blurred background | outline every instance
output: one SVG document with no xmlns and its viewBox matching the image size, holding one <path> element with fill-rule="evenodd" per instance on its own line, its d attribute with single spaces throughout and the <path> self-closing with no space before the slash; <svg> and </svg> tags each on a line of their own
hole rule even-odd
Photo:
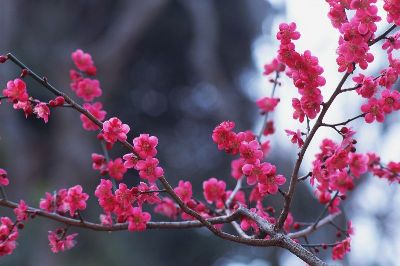
<svg viewBox="0 0 400 266">
<path fill-rule="evenodd" d="M 271 87 L 267 77 L 262 77 L 263 65 L 274 58 L 278 45 L 274 38 L 279 22 L 295 20 L 303 37 L 296 44 L 299 50 L 309 49 L 318 56 L 328 81 L 323 91 L 325 97 L 329 96 L 341 76 L 336 73 L 335 52 L 338 36 L 326 16 L 329 7 L 324 1 L 309 0 L 304 12 L 303 1 L 289 0 L 189 0 L 47 1 L 2 0 L 0 4 L 0 53 L 12 52 L 40 75 L 44 75 L 58 88 L 74 96 L 69 87 L 69 69 L 74 67 L 69 56 L 77 47 L 91 53 L 94 58 L 103 91 L 102 101 L 108 117 L 117 116 L 131 127 L 130 137 L 146 132 L 159 137 L 159 158 L 173 187 L 180 179 L 191 180 L 196 198 L 202 198 L 200 187 L 203 181 L 213 176 L 227 181 L 231 190 L 235 182 L 230 176 L 230 157 L 218 151 L 211 139 L 211 133 L 216 125 L 225 120 L 235 121 L 237 130 L 252 129 L 259 132 L 261 119 L 254 102 L 259 97 L 270 94 Z M 133 234 L 124 232 L 104 233 L 73 229 L 79 233 L 77 246 L 72 250 L 59 254 L 53 254 L 48 247 L 47 231 L 59 227 L 57 223 L 39 218 L 27 223 L 20 235 L 18 248 L 12 255 L 0 258 L 0 265 L 188 265 L 227 265 L 232 266 L 305 265 L 294 256 L 278 248 L 252 248 L 220 240 L 204 229 L 187 230 L 149 231 Z M 25 199 L 29 205 L 36 206 L 45 192 L 82 183 L 90 196 L 89 207 L 84 213 L 88 220 L 97 221 L 99 212 L 93 192 L 99 181 L 98 173 L 91 169 L 91 152 L 102 153 L 94 133 L 84 131 L 77 112 L 67 109 L 57 109 L 52 112 L 49 123 L 44 126 L 41 120 L 25 118 L 22 112 L 14 112 L 8 103 L 2 103 L 0 107 L 0 167 L 8 170 L 11 184 L 6 190 L 11 200 Z M 356 234 L 352 243 L 352 253 L 343 260 L 342 265 L 399 265 L 397 257 L 400 253 L 400 233 L 397 225 L 400 220 L 400 194 L 397 184 L 389 185 L 385 181 L 366 176 L 360 180 L 357 187 L 344 204 L 346 217 L 355 223 Z M 289 80 L 283 79 L 283 86 L 276 92 L 282 103 L 274 114 L 277 134 L 271 138 L 272 152 L 267 160 L 277 165 L 279 173 L 289 176 L 297 150 L 284 134 L 284 129 L 296 129 L 301 126 L 292 121 L 290 102 L 296 91 Z M 400 160 L 398 131 L 400 126 L 398 117 L 392 114 L 384 125 L 367 126 L 355 121 L 354 128 L 360 128 L 358 149 L 362 152 L 375 150 L 380 153 L 384 162 Z M 314 221 L 322 207 L 314 199 L 312 189 L 306 183 L 299 185 L 292 211 L 296 221 Z M 361 101 L 353 95 L 340 98 L 327 119 L 338 123 L 357 114 Z M 307 154 L 302 171 L 307 173 L 319 142 L 324 137 L 338 138 L 329 130 L 320 132 Z M 10 63 L 0 67 L 0 81 L 3 85 L 18 75 L 20 70 Z M 335 229 L 328 227 L 309 238 L 312 243 L 335 241 Z M 30 94 L 42 100 L 48 100 L 53 96 L 30 80 L 28 86 Z M 375 73 L 387 62 L 376 60 L 369 73 Z M 126 152 L 117 144 L 112 151 L 113 158 Z M 137 183 L 137 177 L 129 172 L 124 179 L 131 184 Z M 279 198 L 270 197 L 268 204 L 280 208 Z M 330 259 L 330 251 L 319 253 L 320 258 Z M 9 210 L 0 209 L 0 216 L 10 214 Z M 336 220 L 342 225 L 346 222 L 343 217 Z M 166 220 L 154 214 L 154 220 Z"/>
</svg>

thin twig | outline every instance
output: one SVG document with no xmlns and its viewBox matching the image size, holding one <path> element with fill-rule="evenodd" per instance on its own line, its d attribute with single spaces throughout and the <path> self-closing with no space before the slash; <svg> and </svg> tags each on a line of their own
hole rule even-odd
<svg viewBox="0 0 400 266">
<path fill-rule="evenodd" d="M 337 212 L 333 214 L 331 214 L 322 219 L 314 226 L 314 223 L 310 225 L 304 229 L 301 230 L 296 232 L 290 233 L 287 236 L 293 239 L 296 239 L 306 235 L 306 236 L 309 235 L 317 230 L 321 227 L 331 222 L 332 221 L 341 214 L 341 212 Z"/>
<path fill-rule="evenodd" d="M 336 128 L 338 126 L 344 126 L 353 121 L 359 118 L 361 118 L 365 116 L 367 114 L 363 113 L 359 115 L 358 115 L 343 122 L 338 123 L 334 124 L 330 124 L 322 123 L 321 126 L 329 127 L 334 128 Z"/>
<path fill-rule="evenodd" d="M 339 191 L 336 191 L 336 193 L 334 195 L 325 207 L 316 220 L 312 226 L 314 228 L 316 227 L 319 222 L 326 213 L 331 205 L 332 205 L 333 201 L 337 198 Z"/>
<path fill-rule="evenodd" d="M 257 137 L 258 141 L 261 142 L 261 139 L 264 131 L 266 127 L 266 125 L 268 121 L 269 112 L 267 112 L 264 114 L 264 118 L 263 120 L 261 129 Z M 274 78 L 272 90 L 271 95 L 270 97 L 273 98 L 273 96 L 274 96 L 280 75 L 278 71 L 276 71 L 275 74 L 275 78 Z"/>
</svg>

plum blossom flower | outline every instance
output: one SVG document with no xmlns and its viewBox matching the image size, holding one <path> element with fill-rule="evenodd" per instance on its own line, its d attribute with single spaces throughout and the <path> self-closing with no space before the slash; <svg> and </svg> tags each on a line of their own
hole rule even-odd
<svg viewBox="0 0 400 266">
<path fill-rule="evenodd" d="M 136 155 L 132 153 L 128 153 L 128 154 L 123 155 L 124 164 L 125 168 L 130 169 L 130 168 L 134 168 L 136 165 L 138 160 L 139 160 Z"/>
<path fill-rule="evenodd" d="M 114 160 L 110 160 L 107 165 L 108 172 L 109 176 L 117 180 L 122 180 L 124 175 L 127 171 L 121 158 L 118 158 Z"/>
<path fill-rule="evenodd" d="M 71 216 L 73 217 L 74 216 L 76 211 L 78 210 L 82 210 L 86 209 L 86 202 L 89 197 L 89 195 L 83 192 L 83 190 L 81 186 L 80 185 L 76 185 L 76 186 L 69 188 L 65 200 L 65 202 L 68 206 L 69 211 Z"/>
<path fill-rule="evenodd" d="M 361 106 L 361 111 L 366 114 L 365 115 L 365 120 L 367 123 L 371 123 L 375 121 L 376 120 L 379 122 L 383 122 L 385 118 L 384 112 L 383 111 L 379 102 L 376 98 L 373 97 L 369 99 L 369 101 Z"/>
<path fill-rule="evenodd" d="M 61 251 L 65 251 L 70 249 L 74 247 L 76 243 L 75 237 L 79 234 L 75 233 L 70 235 L 65 235 L 65 229 L 59 229 L 60 233 L 59 235 L 57 232 L 49 231 L 48 233 L 48 237 L 49 243 L 51 250 L 53 253 L 57 253 Z"/>
<path fill-rule="evenodd" d="M 208 203 L 212 203 L 214 202 L 216 204 L 217 208 L 222 208 L 224 205 L 224 199 L 225 195 L 226 183 L 225 182 L 221 180 L 217 180 L 217 179 L 213 177 L 203 182 L 203 193 L 204 197 Z"/>
<path fill-rule="evenodd" d="M 184 203 L 186 203 L 191 200 L 192 196 L 192 184 L 188 181 L 186 181 L 180 180 L 177 187 L 175 188 L 174 189 L 175 193 L 179 196 Z"/>
<path fill-rule="evenodd" d="M 135 208 L 132 208 L 130 215 L 128 219 L 128 230 L 131 231 L 144 231 L 146 228 L 147 222 L 149 222 L 151 218 L 151 215 L 147 212 L 142 212 L 141 208 L 137 207 L 133 207 Z"/>
<path fill-rule="evenodd" d="M 17 208 L 14 209 L 14 214 L 15 214 L 18 221 L 23 221 L 28 219 L 28 214 L 27 209 L 28 211 L 28 206 L 25 202 L 24 200 L 20 200 L 20 201 Z"/>
<path fill-rule="evenodd" d="M 96 102 L 92 104 L 90 103 L 86 103 L 82 106 L 88 111 L 96 118 L 100 121 L 102 121 L 105 119 L 107 112 L 101 109 L 103 108 L 102 103 L 98 102 Z M 84 129 L 90 131 L 94 131 L 99 129 L 99 126 L 97 125 L 89 119 L 86 115 L 82 114 L 80 116 L 83 126 Z"/>
<path fill-rule="evenodd" d="M 7 86 L 6 87 L 3 91 L 3 95 L 9 98 L 10 100 L 15 102 L 18 101 L 24 102 L 28 100 L 28 94 L 26 88 L 26 83 L 22 80 L 18 78 L 17 79 L 11 80 L 7 82 Z"/>
<path fill-rule="evenodd" d="M 341 260 L 343 259 L 345 254 L 349 252 L 350 252 L 351 247 L 350 246 L 351 239 L 349 238 L 347 238 L 339 243 L 333 247 L 332 252 L 332 259 L 335 260 Z"/>
<path fill-rule="evenodd" d="M 154 157 L 157 153 L 156 147 L 158 143 L 158 138 L 154 136 L 150 136 L 149 134 L 140 134 L 140 136 L 133 139 L 134 148 L 135 152 L 143 159 L 145 159 L 149 157 Z"/>
<path fill-rule="evenodd" d="M 9 217 L 0 217 L 0 257 L 5 255 L 9 255 L 13 252 L 17 245 L 16 241 L 19 235 L 17 229 L 17 228 Z"/>
<path fill-rule="evenodd" d="M 85 78 L 80 80 L 76 83 L 76 88 L 75 92 L 77 96 L 85 100 L 86 101 L 92 101 L 93 99 L 102 95 L 102 90 L 101 90 L 99 81 L 94 79 Z"/>
<path fill-rule="evenodd" d="M 80 49 L 78 49 L 70 55 L 74 63 L 79 70 L 85 72 L 89 75 L 95 75 L 96 73 L 96 68 L 94 65 L 93 59 L 89 53 L 85 53 Z"/>
<path fill-rule="evenodd" d="M 125 141 L 127 138 L 127 134 L 130 130 L 130 127 L 127 125 L 122 123 L 118 118 L 114 117 L 113 117 L 103 123 L 103 135 L 105 140 L 113 145 L 117 140 L 121 141 Z"/>
<path fill-rule="evenodd" d="M 154 158 L 147 158 L 144 160 L 139 160 L 136 164 L 135 169 L 139 171 L 139 176 L 144 179 L 147 179 L 149 182 L 154 183 L 159 177 L 163 176 L 164 172 L 162 168 L 158 166 L 159 162 L 158 159 Z"/>
<path fill-rule="evenodd" d="M 264 113 L 272 112 L 278 104 L 280 100 L 279 98 L 264 97 L 256 101 L 256 103 L 260 110 Z"/>
<path fill-rule="evenodd" d="M 0 168 L 0 186 L 5 186 L 9 185 L 9 180 L 7 176 L 7 173 L 4 169 Z"/>
<path fill-rule="evenodd" d="M 291 135 L 291 141 L 293 144 L 297 143 L 299 148 L 301 148 L 303 146 L 304 142 L 302 138 L 302 134 L 300 130 L 299 129 L 295 132 L 296 131 L 288 130 L 286 129 L 285 131 L 287 135 L 288 136 L 290 137 Z"/>
<path fill-rule="evenodd" d="M 38 103 L 34 108 L 33 111 L 37 116 L 38 118 L 42 118 L 46 124 L 48 121 L 48 120 L 50 113 L 50 109 L 48 107 L 46 103 L 40 102 L 42 103 Z"/>
<path fill-rule="evenodd" d="M 178 213 L 178 209 L 175 203 L 172 199 L 165 197 L 163 198 L 162 198 L 160 203 L 159 203 L 155 206 L 154 211 L 157 213 L 162 214 L 172 219 L 176 219 Z"/>
</svg>

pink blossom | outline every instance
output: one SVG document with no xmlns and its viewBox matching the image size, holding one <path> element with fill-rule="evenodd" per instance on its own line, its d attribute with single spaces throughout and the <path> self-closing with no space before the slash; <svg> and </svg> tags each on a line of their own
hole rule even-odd
<svg viewBox="0 0 400 266">
<path fill-rule="evenodd" d="M 397 32 L 395 35 L 388 37 L 384 43 L 383 42 L 382 49 L 387 50 L 387 53 L 392 53 L 393 50 L 399 50 L 400 48 L 400 32 Z"/>
<path fill-rule="evenodd" d="M 285 232 L 288 233 L 290 232 L 291 227 L 293 224 L 294 220 L 292 214 L 289 212 L 283 226 Z"/>
<path fill-rule="evenodd" d="M 123 183 L 121 183 L 120 182 L 119 187 L 115 192 L 115 197 L 116 201 L 122 209 L 126 209 L 131 206 L 134 201 L 136 200 L 137 190 L 138 189 L 134 188 L 128 189 L 127 185 Z"/>
<path fill-rule="evenodd" d="M 122 123 L 118 118 L 114 117 L 113 117 L 103 123 L 103 135 L 105 140 L 110 143 L 113 144 L 118 140 L 119 141 L 125 141 L 127 138 L 127 134 L 130 130 L 130 127 L 127 125 Z"/>
<path fill-rule="evenodd" d="M 18 233 L 17 228 L 9 217 L 0 217 L 0 257 L 3 256 L 12 254 L 17 245 L 16 241 L 18 237 Z"/>
<path fill-rule="evenodd" d="M 240 223 L 240 226 L 242 230 L 246 231 L 250 230 L 251 227 L 255 233 L 258 234 L 259 230 L 259 228 L 256 222 L 253 220 L 247 217 L 245 217 L 243 216 Z M 255 208 L 251 208 L 250 211 L 254 213 L 256 213 L 256 209 Z"/>
<path fill-rule="evenodd" d="M 159 162 L 158 159 L 154 158 L 147 158 L 144 160 L 139 160 L 134 168 L 139 171 L 139 176 L 144 179 L 147 179 L 149 182 L 154 183 L 159 177 L 163 176 L 164 172 L 162 168 L 158 166 Z"/>
<path fill-rule="evenodd" d="M 300 130 L 299 129 L 295 132 L 296 131 L 286 130 L 285 131 L 288 137 L 292 136 L 291 137 L 291 141 L 293 144 L 297 143 L 299 148 L 301 148 L 303 146 L 304 142 L 302 138 L 302 134 Z"/>
<path fill-rule="evenodd" d="M 92 153 L 91 157 L 92 159 L 92 168 L 95 170 L 99 170 L 102 175 L 104 175 L 108 170 L 106 159 L 103 155 L 95 153 Z"/>
<path fill-rule="evenodd" d="M 293 40 L 298 40 L 300 37 L 300 33 L 296 31 L 296 24 L 293 22 L 289 24 L 283 23 L 282 22 L 279 26 L 279 32 L 277 33 L 276 38 L 282 42 L 280 43 L 286 44 L 290 43 L 292 39 Z"/>
<path fill-rule="evenodd" d="M 137 207 L 133 208 L 132 209 L 130 215 L 128 219 L 128 230 L 131 231 L 144 231 L 146 228 L 147 223 L 150 221 L 151 217 L 151 215 L 147 212 L 142 212 L 141 208 Z"/>
<path fill-rule="evenodd" d="M 85 53 L 80 49 L 78 49 L 70 55 L 74 63 L 79 70 L 85 72 L 89 75 L 95 75 L 96 73 L 96 68 L 94 65 L 93 59 L 89 53 Z"/>
<path fill-rule="evenodd" d="M 20 201 L 17 208 L 14 209 L 14 213 L 18 221 L 23 221 L 28 219 L 28 214 L 27 209 L 28 211 L 28 206 L 25 202 L 24 200 L 20 200 Z"/>
<path fill-rule="evenodd" d="M 7 97 L 12 101 L 19 101 L 24 102 L 28 100 L 28 94 L 26 89 L 26 85 L 24 81 L 18 78 L 17 79 L 11 80 L 7 82 L 7 86 L 3 91 L 3 95 Z"/>
<path fill-rule="evenodd" d="M 143 182 L 140 182 L 140 183 L 137 187 L 139 195 L 138 194 L 137 201 L 139 206 L 146 202 L 149 204 L 154 204 L 162 202 L 158 196 L 158 194 L 160 193 L 156 192 L 149 193 L 149 191 L 155 191 L 159 190 L 157 186 L 153 184 L 149 186 L 149 185 Z"/>
<path fill-rule="evenodd" d="M 50 113 L 50 109 L 48 107 L 46 103 L 40 102 L 42 103 L 38 103 L 34 108 L 33 111 L 37 116 L 38 118 L 42 118 L 46 124 L 48 121 L 48 120 Z"/>
<path fill-rule="evenodd" d="M 225 194 L 226 184 L 225 182 L 221 180 L 217 180 L 217 179 L 213 177 L 203 182 L 203 194 L 208 203 L 212 203 L 214 202 L 216 204 L 217 208 L 223 208 L 224 204 Z"/>
<path fill-rule="evenodd" d="M 114 160 L 110 160 L 107 164 L 107 167 L 109 176 L 117 180 L 122 180 L 124 176 L 124 175 L 127 171 L 121 158 L 118 158 Z"/>
<path fill-rule="evenodd" d="M 234 122 L 228 121 L 224 121 L 216 127 L 213 131 L 212 138 L 214 142 L 218 145 L 218 149 L 221 150 L 225 150 L 225 152 L 235 154 L 238 152 L 238 149 L 233 149 L 233 145 L 237 138 L 236 134 L 232 131 L 235 126 Z"/>
<path fill-rule="evenodd" d="M 267 121 L 263 132 L 263 135 L 266 136 L 274 134 L 275 130 L 274 126 L 274 122 L 271 120 L 272 121 Z"/>
<path fill-rule="evenodd" d="M 253 140 L 249 142 L 243 141 L 241 142 L 239 150 L 241 158 L 246 159 L 244 160 L 248 163 L 253 163 L 263 158 L 263 153 L 260 148 L 261 148 L 259 143 L 257 140 Z"/>
<path fill-rule="evenodd" d="M 48 237 L 49 243 L 51 250 L 53 253 L 57 253 L 61 251 L 65 251 L 70 249 L 74 247 L 76 243 L 76 241 L 74 238 L 79 234 L 75 233 L 70 235 L 65 235 L 65 229 L 58 229 L 60 230 L 56 230 L 61 232 L 62 233 L 58 234 L 55 232 L 49 231 Z"/>
<path fill-rule="evenodd" d="M 100 216 L 99 217 L 102 225 L 111 226 L 113 225 L 113 220 L 111 214 L 100 214 Z"/>
<path fill-rule="evenodd" d="M 156 147 L 158 143 L 158 138 L 154 136 L 150 136 L 149 134 L 140 134 L 140 136 L 133 139 L 134 148 L 135 152 L 143 159 L 145 159 L 149 157 L 154 157 L 157 153 Z"/>
<path fill-rule="evenodd" d="M 135 167 L 137 163 L 138 159 L 139 160 L 136 155 L 132 153 L 128 153 L 123 156 L 124 164 L 125 168 L 130 169 Z"/>
<path fill-rule="evenodd" d="M 265 64 L 264 67 L 264 75 L 268 75 L 272 73 L 273 72 L 283 72 L 285 69 L 285 65 L 280 62 L 277 58 L 274 58 L 271 62 L 270 64 Z"/>
<path fill-rule="evenodd" d="M 7 174 L 7 173 L 4 169 L 0 168 L 0 186 L 8 186 L 9 184 L 9 180 Z"/>
<path fill-rule="evenodd" d="M 84 78 L 83 78 L 76 83 L 76 89 L 75 91 L 77 96 L 85 100 L 86 101 L 92 101 L 93 99 L 102 95 L 102 90 L 101 90 L 99 81 L 94 79 Z"/>
<path fill-rule="evenodd" d="M 69 188 L 65 200 L 65 202 L 68 206 L 69 211 L 71 216 L 73 217 L 74 216 L 76 211 L 78 210 L 82 210 L 86 209 L 86 202 L 89 197 L 90 196 L 82 191 L 82 187 L 80 185 L 76 185 L 76 186 Z"/>
<path fill-rule="evenodd" d="M 179 196 L 184 203 L 186 203 L 191 200 L 192 194 L 192 184 L 188 181 L 186 181 L 180 180 L 177 187 L 175 188 L 174 189 L 175 193 Z"/>
<path fill-rule="evenodd" d="M 384 4 L 383 6 L 384 10 L 388 13 L 387 16 L 387 20 L 389 23 L 393 23 L 399 26 L 400 24 L 400 1 L 398 0 L 384 0 Z"/>
<path fill-rule="evenodd" d="M 245 162 L 246 161 L 242 158 L 238 158 L 240 159 L 236 159 L 231 162 L 231 176 L 236 179 L 238 179 L 242 177 L 243 176 L 242 167 L 244 166 Z"/>
<path fill-rule="evenodd" d="M 343 260 L 346 253 L 350 252 L 351 247 L 350 246 L 351 239 L 350 238 L 346 238 L 346 239 L 340 242 L 332 248 L 332 259 L 335 260 Z"/>
<path fill-rule="evenodd" d="M 256 103 L 260 110 L 264 113 L 266 113 L 274 111 L 275 108 L 281 99 L 277 98 L 264 97 L 256 101 Z"/>
<path fill-rule="evenodd" d="M 353 180 L 349 174 L 344 170 L 340 170 L 342 171 L 338 171 L 338 173 L 334 175 L 332 175 L 331 179 L 331 184 L 330 188 L 333 190 L 337 190 L 338 191 L 342 194 L 345 195 L 347 191 L 352 190 L 353 190 L 354 186 L 354 184 Z"/>
<path fill-rule="evenodd" d="M 348 235 L 353 235 L 355 234 L 355 230 L 352 224 L 352 221 L 349 220 L 347 223 L 347 230 L 346 230 Z"/>
<path fill-rule="evenodd" d="M 162 214 L 172 219 L 176 219 L 176 217 L 178 213 L 178 209 L 175 203 L 172 199 L 165 197 L 163 198 L 162 198 L 161 202 L 156 205 L 154 209 L 155 212 L 161 214 Z"/>
<path fill-rule="evenodd" d="M 368 168 L 368 158 L 366 155 L 354 153 L 350 153 L 349 156 L 349 165 L 351 173 L 356 177 L 358 177 L 367 172 Z"/>
<path fill-rule="evenodd" d="M 99 184 L 96 188 L 95 192 L 95 196 L 98 198 L 99 204 L 107 214 L 113 211 L 117 203 L 115 197 L 112 192 L 112 188 L 113 186 L 111 180 L 101 179 Z"/>
<path fill-rule="evenodd" d="M 398 78 L 400 71 L 392 67 L 389 67 L 381 71 L 381 77 L 377 80 L 379 80 L 379 85 L 380 85 L 387 88 L 387 89 L 391 89 L 392 87 L 396 82 Z M 389 54 L 389 58 L 390 60 L 390 56 Z"/>
<path fill-rule="evenodd" d="M 28 101 L 18 101 L 12 105 L 15 110 L 21 109 L 23 110 L 26 118 L 28 118 L 29 115 L 33 113 L 33 111 L 32 104 Z"/>
<path fill-rule="evenodd" d="M 268 172 L 264 172 L 263 174 L 258 177 L 258 187 L 261 194 L 276 194 L 278 191 L 278 186 L 282 185 L 286 182 L 286 178 L 284 176 L 276 174 L 276 167 L 272 164 Z"/>
<path fill-rule="evenodd" d="M 86 103 L 83 105 L 84 109 L 85 109 L 91 113 L 94 117 L 100 121 L 102 121 L 105 119 L 106 115 L 107 112 L 101 109 L 103 108 L 102 103 L 98 102 L 96 102 L 92 104 Z M 99 129 L 99 126 L 97 125 L 89 119 L 86 115 L 82 114 L 80 116 L 83 126 L 84 129 L 90 131 L 94 131 Z"/>
<path fill-rule="evenodd" d="M 333 26 L 334 27 L 338 29 L 340 29 L 342 24 L 348 21 L 347 16 L 345 10 L 345 6 L 343 5 L 343 1 L 339 2 L 339 3 L 336 1 L 326 1 L 328 2 L 330 6 L 330 10 L 328 14 L 329 19 L 330 19 Z"/>
<path fill-rule="evenodd" d="M 385 113 L 391 113 L 392 111 L 396 111 L 400 109 L 400 94 L 398 91 L 394 90 L 392 91 L 388 89 L 386 89 L 381 92 L 382 98 L 378 101 L 380 101 L 380 105 Z"/>
<path fill-rule="evenodd" d="M 298 119 L 302 124 L 303 120 L 304 122 L 305 114 L 301 106 L 300 100 L 296 98 L 293 98 L 292 101 L 292 106 L 294 109 L 295 110 L 293 114 L 293 119 L 297 120 Z"/>
<path fill-rule="evenodd" d="M 45 193 L 45 198 L 41 198 L 40 201 L 39 206 L 40 208 L 49 212 L 53 212 L 55 211 L 63 214 L 68 211 L 68 206 L 65 201 L 66 198 L 68 193 L 66 189 L 61 189 L 56 193 L 52 194 L 48 192 Z"/>
<path fill-rule="evenodd" d="M 356 89 L 356 92 L 360 95 L 365 98 L 371 98 L 376 93 L 378 86 L 378 81 L 374 80 L 374 78 L 372 77 L 363 77 L 365 76 L 361 74 L 357 77 L 355 77 L 352 79 L 360 84 L 360 85 L 361 86 Z"/>
<path fill-rule="evenodd" d="M 365 120 L 367 123 L 371 123 L 375 121 L 375 119 L 379 122 L 383 122 L 385 118 L 384 113 L 379 102 L 376 98 L 373 97 L 369 99 L 368 103 L 366 103 L 361 106 L 361 110 L 364 114 L 365 112 Z"/>
<path fill-rule="evenodd" d="M 65 101 L 64 97 L 60 96 L 58 96 L 54 99 L 49 101 L 48 105 L 51 107 L 55 107 L 64 105 Z"/>
</svg>

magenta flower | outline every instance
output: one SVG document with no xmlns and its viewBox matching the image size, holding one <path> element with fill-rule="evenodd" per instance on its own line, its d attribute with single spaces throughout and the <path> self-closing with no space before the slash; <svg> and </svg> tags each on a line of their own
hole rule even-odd
<svg viewBox="0 0 400 266">
<path fill-rule="evenodd" d="M 144 231 L 146 228 L 147 222 L 149 222 L 151 218 L 151 215 L 147 212 L 142 212 L 141 208 L 137 207 L 133 208 L 132 209 L 130 215 L 128 219 L 128 230 L 131 231 Z"/>
<path fill-rule="evenodd" d="M 28 94 L 26 89 L 26 85 L 24 81 L 18 78 L 17 79 L 11 80 L 7 82 L 7 86 L 3 91 L 3 95 L 8 97 L 11 101 L 19 101 L 24 102 L 28 100 Z"/>
<path fill-rule="evenodd" d="M 82 191 L 83 190 L 81 186 L 80 185 L 76 185 L 76 186 L 69 188 L 65 199 L 65 203 L 67 204 L 70 214 L 73 218 L 74 215 L 77 210 L 82 210 L 86 209 L 86 202 L 89 197 L 90 196 Z"/>
<path fill-rule="evenodd" d="M 100 121 L 102 121 L 105 119 L 106 115 L 107 112 L 101 109 L 103 108 L 102 103 L 98 102 L 92 103 L 94 104 L 86 103 L 82 106 L 88 111 L 96 118 Z M 80 116 L 83 126 L 84 129 L 90 131 L 94 131 L 99 129 L 99 126 L 97 125 L 89 119 L 86 115 L 82 114 Z"/>
<path fill-rule="evenodd" d="M 154 158 L 147 158 L 144 160 L 139 160 L 136 164 L 135 169 L 139 171 L 139 176 L 144 179 L 147 179 L 149 182 L 154 183 L 159 177 L 163 176 L 164 172 L 162 168 L 158 166 L 159 162 L 158 159 Z"/>
<path fill-rule="evenodd" d="M 158 138 L 154 136 L 150 136 L 149 134 L 140 134 L 140 136 L 133 139 L 134 148 L 135 152 L 143 159 L 145 159 L 149 157 L 154 157 L 157 153 L 156 147 L 158 144 Z"/>
<path fill-rule="evenodd" d="M 113 117 L 103 123 L 103 135 L 105 140 L 110 143 L 113 144 L 118 140 L 119 141 L 125 141 L 127 138 L 127 134 L 130 130 L 130 127 L 127 125 L 122 123 L 118 118 L 114 117 Z"/>
</svg>

